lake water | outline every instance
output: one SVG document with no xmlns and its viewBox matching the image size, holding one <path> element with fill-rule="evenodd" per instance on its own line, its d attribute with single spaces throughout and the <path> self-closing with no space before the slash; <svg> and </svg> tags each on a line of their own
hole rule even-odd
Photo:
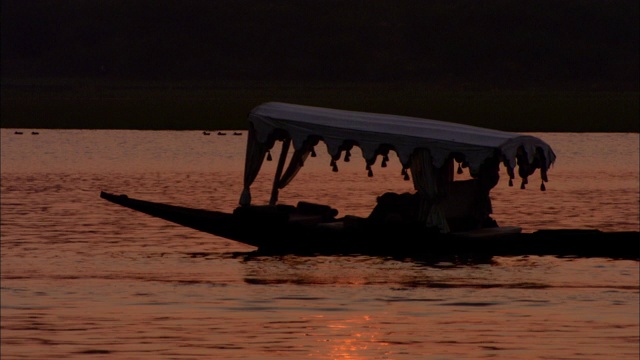
<svg viewBox="0 0 640 360">
<path fill-rule="evenodd" d="M 39 134 L 14 135 L 15 129 L 1 129 L 1 358 L 11 359 L 435 359 L 635 359 L 639 358 L 639 262 L 595 258 L 519 257 L 495 257 L 488 263 L 427 262 L 360 256 L 280 257 L 250 256 L 254 248 L 139 214 L 98 198 L 101 190 L 156 201 L 231 212 L 240 198 L 246 135 L 206 136 L 197 131 L 38 130 Z M 507 186 L 506 172 L 492 194 L 495 219 L 502 225 L 521 225 L 526 232 L 551 228 L 592 228 L 608 231 L 639 230 L 639 134 L 536 133 L 553 147 L 559 159 L 549 172 L 547 191 L 539 191 L 539 175 L 534 173 L 526 190 Z M 374 166 L 374 177 L 368 178 L 358 151 L 350 163 L 339 162 L 340 172 L 332 173 L 328 159 L 320 150 L 318 158 L 310 158 L 298 177 L 279 194 L 281 202 L 294 204 L 298 199 L 330 204 L 343 214 L 368 215 L 378 195 L 386 191 L 411 191 L 411 182 L 403 181 L 394 158 L 387 169 Z M 267 203 L 276 161 L 269 163 L 252 188 L 254 203 Z"/>
</svg>

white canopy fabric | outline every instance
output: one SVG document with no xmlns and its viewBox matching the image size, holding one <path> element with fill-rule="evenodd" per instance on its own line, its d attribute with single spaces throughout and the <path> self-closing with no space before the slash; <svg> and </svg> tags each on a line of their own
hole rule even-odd
<svg viewBox="0 0 640 360">
<path fill-rule="evenodd" d="M 555 155 L 548 144 L 536 137 L 448 122 L 403 116 L 340 110 L 274 102 L 269 102 L 254 108 L 249 115 L 248 120 L 256 131 L 256 140 L 264 144 L 277 128 L 287 132 L 291 138 L 295 149 L 300 149 L 306 139 L 313 135 L 319 135 L 327 146 L 330 155 L 334 156 L 339 152 L 339 148 L 347 139 L 356 142 L 363 152 L 364 158 L 370 160 L 375 157 L 376 150 L 383 144 L 392 146 L 403 165 L 408 167 L 411 154 L 418 148 L 428 148 L 433 158 L 433 165 L 440 168 L 451 153 L 463 153 L 469 166 L 474 173 L 486 158 L 493 156 L 496 149 L 508 160 L 511 168 L 516 166 L 516 151 L 521 146 L 528 156 L 529 163 L 533 162 L 537 147 L 543 152 L 546 162 L 543 166 L 548 169 L 555 159 Z"/>
<path fill-rule="evenodd" d="M 446 183 L 450 177 L 451 163 L 454 158 L 470 169 L 472 175 L 481 177 L 487 192 L 497 183 L 497 178 L 489 173 L 498 171 L 498 165 L 501 161 L 507 168 L 510 178 L 514 179 L 514 168 L 518 165 L 518 173 L 523 178 L 522 187 L 527 183 L 527 177 L 537 169 L 541 170 L 542 182 L 547 181 L 546 173 L 557 157 L 549 145 L 537 137 L 441 121 L 395 115 L 350 111 L 275 102 L 267 102 L 253 109 L 248 116 L 249 128 L 245 166 L 244 188 L 239 205 L 246 206 L 251 204 L 250 187 L 259 171 L 265 156 L 277 140 L 283 141 L 283 152 L 279 162 L 270 203 L 275 204 L 277 200 L 278 190 L 285 187 L 296 174 L 319 141 L 324 142 L 334 164 L 343 151 L 348 151 L 354 146 L 360 147 L 368 166 L 374 164 L 376 157 L 380 154 L 385 162 L 389 151 L 395 151 L 405 169 L 410 169 L 413 175 L 415 188 L 426 197 L 423 206 L 424 221 L 427 225 L 438 226 L 444 231 L 449 231 L 439 203 L 448 190 Z M 291 143 L 295 149 L 294 153 L 284 174 L 285 153 Z"/>
</svg>

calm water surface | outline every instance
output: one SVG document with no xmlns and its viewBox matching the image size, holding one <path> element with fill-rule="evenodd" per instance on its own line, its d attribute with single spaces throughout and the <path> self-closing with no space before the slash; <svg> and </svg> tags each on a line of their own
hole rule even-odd
<svg viewBox="0 0 640 360">
<path fill-rule="evenodd" d="M 99 198 L 100 190 L 127 194 L 140 198 L 231 212 L 240 197 L 246 135 L 204 136 L 199 131 L 137 131 L 40 130 L 38 135 L 14 135 L 14 129 L 1 129 L 1 359 L 211 359 L 639 359 L 639 274 L 638 261 L 544 257 L 497 257 L 486 263 L 425 262 L 418 260 L 356 256 L 346 257 L 252 257 L 251 247 L 168 223 L 117 206 Z M 547 228 L 592 228 L 610 231 L 639 229 L 639 134 L 545 134 L 536 134 L 551 144 L 558 156 L 545 192 L 539 191 L 539 174 L 534 174 L 526 191 L 507 185 L 506 172 L 493 192 L 494 216 L 502 225 L 521 225 L 525 231 Z M 343 214 L 368 215 L 378 195 L 386 191 L 411 191 L 411 182 L 402 181 L 399 165 L 391 160 L 389 168 L 374 167 L 374 177 L 368 178 L 358 152 L 350 163 L 339 163 L 339 173 L 330 172 L 329 159 L 318 151 L 318 158 L 310 159 L 293 183 L 281 192 L 280 202 L 293 203 L 303 200 L 332 204 Z M 270 162 L 253 187 L 254 203 L 267 203 L 275 162 Z"/>
</svg>

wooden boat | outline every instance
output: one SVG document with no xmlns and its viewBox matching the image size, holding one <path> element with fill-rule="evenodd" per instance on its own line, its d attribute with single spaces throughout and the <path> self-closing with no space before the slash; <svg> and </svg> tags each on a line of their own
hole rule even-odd
<svg viewBox="0 0 640 360">
<path fill-rule="evenodd" d="M 306 255 L 329 254 L 356 254 L 415 257 L 461 257 L 483 258 L 495 256 L 542 255 L 636 259 L 640 258 L 637 248 L 633 244 L 637 239 L 637 232 L 603 232 L 596 230 L 561 229 L 557 230 L 540 230 L 533 233 L 521 233 L 517 227 L 498 227 L 465 232 L 443 234 L 433 229 L 426 229 L 416 224 L 412 226 L 396 226 L 378 223 L 369 219 L 347 217 L 339 221 L 321 222 L 322 213 L 309 214 L 300 203 L 296 208 L 278 206 L 274 208 L 264 207 L 239 208 L 232 213 L 184 207 L 130 198 L 125 195 L 118 195 L 102 192 L 101 197 L 116 204 L 187 227 L 254 246 L 263 254 L 297 254 Z"/>
<path fill-rule="evenodd" d="M 262 254 L 360 254 L 420 257 L 458 256 L 484 257 L 518 255 L 588 256 L 633 259 L 639 259 L 640 255 L 633 245 L 639 232 L 602 232 L 597 230 L 553 229 L 524 233 L 519 226 L 499 226 L 492 220 L 489 192 L 498 182 L 500 164 L 506 168 L 511 184 L 517 170 L 523 189 L 537 169 L 540 173 L 541 188 L 544 192 L 548 169 L 555 160 L 555 154 L 548 144 L 536 137 L 446 122 L 393 115 L 367 113 L 272 102 L 263 104 L 253 109 L 248 116 L 249 126 L 243 190 L 237 208 L 232 212 L 211 211 L 131 198 L 127 196 L 101 192 L 102 198 L 116 204 L 188 227 L 253 246 Z M 369 177 L 377 158 L 381 158 L 381 165 L 385 167 L 390 151 L 394 151 L 402 164 L 402 175 L 413 180 L 415 193 L 382 193 L 375 208 L 367 218 L 345 215 L 337 218 L 338 211 L 329 206 L 301 201 L 295 206 L 278 203 L 278 195 L 301 169 L 308 156 L 315 156 L 315 147 L 324 142 L 331 157 L 331 168 L 337 172 L 339 160 L 348 161 L 353 147 L 361 148 Z M 282 144 L 270 199 L 267 205 L 252 205 L 250 188 L 262 165 L 277 142 Z M 459 170 L 468 169 L 471 178 L 463 181 L 453 180 L 456 162 Z M 292 144 L 292 155 L 287 159 Z"/>
</svg>

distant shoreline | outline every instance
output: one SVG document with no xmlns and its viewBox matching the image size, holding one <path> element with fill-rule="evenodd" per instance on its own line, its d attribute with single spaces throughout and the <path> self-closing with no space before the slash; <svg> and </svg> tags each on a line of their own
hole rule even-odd
<svg viewBox="0 0 640 360">
<path fill-rule="evenodd" d="M 253 107 L 268 101 L 278 101 L 369 112 L 388 113 L 456 122 L 508 131 L 527 132 L 638 132 L 640 127 L 640 91 L 601 91 L 533 89 L 517 90 L 487 90 L 470 87 L 455 89 L 414 84 L 350 83 L 232 83 L 98 81 L 91 79 L 2 80 L 0 127 L 32 129 L 128 129 L 151 130 L 246 130 L 246 116 Z"/>
</svg>

